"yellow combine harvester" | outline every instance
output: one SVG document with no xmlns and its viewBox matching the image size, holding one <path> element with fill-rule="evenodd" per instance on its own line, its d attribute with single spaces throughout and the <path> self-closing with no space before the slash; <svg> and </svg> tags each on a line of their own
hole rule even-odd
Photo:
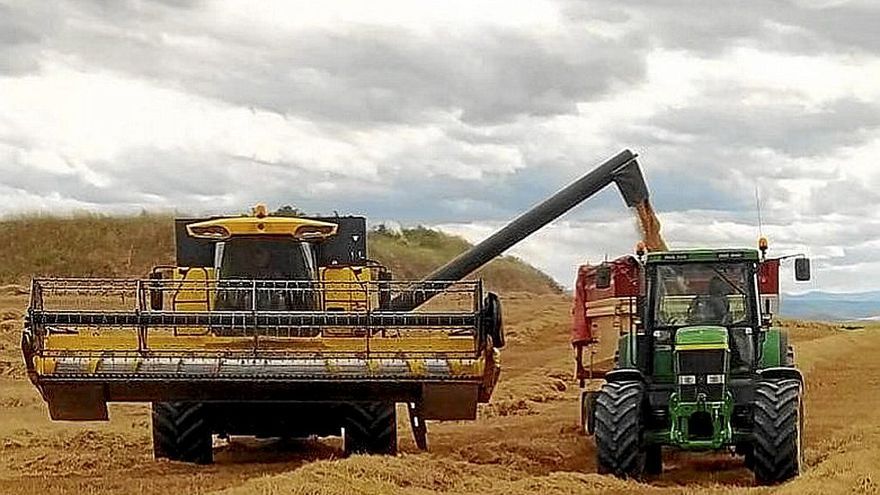
<svg viewBox="0 0 880 495">
<path fill-rule="evenodd" d="M 198 463 L 212 462 L 212 434 L 293 437 L 338 435 L 342 429 L 346 453 L 395 453 L 397 448 L 396 403 L 406 403 L 417 444 L 426 449 L 426 420 L 474 420 L 478 403 L 488 402 L 500 373 L 498 349 L 504 345 L 500 303 L 493 293 L 484 294 L 481 281 L 461 281 L 465 276 L 609 184 L 617 183 L 630 207 L 646 199 L 646 190 L 633 153 L 624 151 L 421 281 L 393 281 L 388 269 L 368 259 L 364 217 L 295 218 L 269 216 L 261 206 L 251 216 L 177 220 L 177 266 L 156 267 L 146 279 L 35 279 L 21 344 L 30 378 L 47 401 L 51 417 L 58 420 L 107 420 L 107 402 L 151 402 L 155 457 Z"/>
</svg>

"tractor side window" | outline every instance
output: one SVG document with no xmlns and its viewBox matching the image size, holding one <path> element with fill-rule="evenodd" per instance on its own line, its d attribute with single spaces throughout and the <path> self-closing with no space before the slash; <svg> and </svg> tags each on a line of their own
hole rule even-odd
<svg viewBox="0 0 880 495">
<path fill-rule="evenodd" d="M 741 264 L 692 264 L 686 264 L 658 266 L 655 288 L 656 304 L 654 318 L 654 325 L 660 327 L 677 327 L 693 325 L 713 325 L 734 326 L 751 324 L 750 292 L 748 267 Z"/>
</svg>

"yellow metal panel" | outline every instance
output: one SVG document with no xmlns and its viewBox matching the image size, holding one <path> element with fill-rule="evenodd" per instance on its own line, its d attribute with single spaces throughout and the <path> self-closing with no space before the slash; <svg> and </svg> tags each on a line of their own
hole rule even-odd
<svg viewBox="0 0 880 495">
<path fill-rule="evenodd" d="M 58 334 L 48 335 L 45 339 L 44 344 L 45 350 L 78 350 L 99 351 L 103 350 L 112 351 L 118 351 L 137 350 L 138 346 L 136 333 L 132 331 L 114 330 L 104 331 L 99 334 L 90 334 L 86 332 L 75 334 Z"/>
<path fill-rule="evenodd" d="M 410 372 L 414 375 L 420 376 L 427 374 L 427 367 L 426 363 L 424 359 L 408 359 L 407 362 Z"/>
<path fill-rule="evenodd" d="M 216 277 L 216 272 L 214 268 L 178 268 L 174 273 L 174 278 L 178 283 L 175 290 L 172 294 L 172 309 L 176 311 L 192 312 L 209 311 L 213 308 L 213 301 L 216 295 L 215 284 L 211 283 Z"/>
<path fill-rule="evenodd" d="M 321 279 L 324 283 L 324 310 L 355 311 L 364 311 L 378 308 L 378 292 L 375 284 L 366 283 L 378 278 L 371 267 L 327 266 L 321 268 L 320 273 Z"/>
<path fill-rule="evenodd" d="M 322 222 L 308 219 L 293 217 L 263 217 L 247 216 L 215 219 L 191 224 L 186 227 L 190 236 L 198 238 L 204 238 L 220 240 L 235 236 L 255 235 L 284 236 L 296 237 L 297 231 L 304 227 L 313 227 L 308 237 L 301 240 L 316 241 L 321 241 L 336 234 L 338 227 L 336 223 Z M 226 230 L 228 235 L 202 235 L 198 233 L 200 229 L 210 227 L 221 227 Z"/>
<path fill-rule="evenodd" d="M 368 342 L 367 337 L 259 337 L 258 348 L 262 351 L 282 351 L 298 353 L 364 353 L 369 352 L 387 353 L 471 353 L 475 351 L 473 338 L 442 336 L 432 337 L 371 337 Z M 230 351 L 253 350 L 254 337 L 235 337 L 207 335 L 174 335 L 170 332 L 149 332 L 146 342 L 147 349 L 155 351 Z M 96 334 L 68 334 L 47 336 L 44 349 L 52 351 L 128 351 L 137 350 L 137 339 L 134 331 L 115 330 Z"/>
</svg>

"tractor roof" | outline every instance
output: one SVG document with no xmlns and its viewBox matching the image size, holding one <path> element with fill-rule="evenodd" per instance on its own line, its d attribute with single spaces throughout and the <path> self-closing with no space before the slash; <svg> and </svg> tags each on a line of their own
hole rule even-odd
<svg viewBox="0 0 880 495">
<path fill-rule="evenodd" d="M 249 216 L 218 218 L 187 225 L 187 231 L 189 235 L 196 238 L 221 241 L 235 236 L 286 236 L 303 242 L 319 242 L 335 235 L 338 228 L 338 224 L 296 217 L 288 217 L 257 215 Z"/>
<path fill-rule="evenodd" d="M 759 261 L 759 251 L 752 249 L 695 249 L 693 250 L 681 250 L 658 252 L 652 252 L 647 255 L 647 263 L 651 264 L 658 263 L 714 262 L 743 261 Z"/>
</svg>

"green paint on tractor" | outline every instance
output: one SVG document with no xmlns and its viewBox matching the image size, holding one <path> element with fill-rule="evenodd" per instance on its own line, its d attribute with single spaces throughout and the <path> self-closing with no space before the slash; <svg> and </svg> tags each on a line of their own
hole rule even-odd
<svg viewBox="0 0 880 495">
<path fill-rule="evenodd" d="M 760 259 L 758 251 L 749 249 L 735 249 L 713 250 L 697 249 L 695 250 L 683 250 L 648 253 L 646 260 L 646 264 L 664 263 L 701 262 L 734 261 L 751 261 L 756 262 Z"/>
<path fill-rule="evenodd" d="M 692 326 L 678 329 L 675 336 L 675 343 L 676 349 L 681 349 L 686 347 L 701 346 L 714 346 L 727 349 L 728 345 L 728 333 L 726 328 L 721 326 Z"/>
</svg>

